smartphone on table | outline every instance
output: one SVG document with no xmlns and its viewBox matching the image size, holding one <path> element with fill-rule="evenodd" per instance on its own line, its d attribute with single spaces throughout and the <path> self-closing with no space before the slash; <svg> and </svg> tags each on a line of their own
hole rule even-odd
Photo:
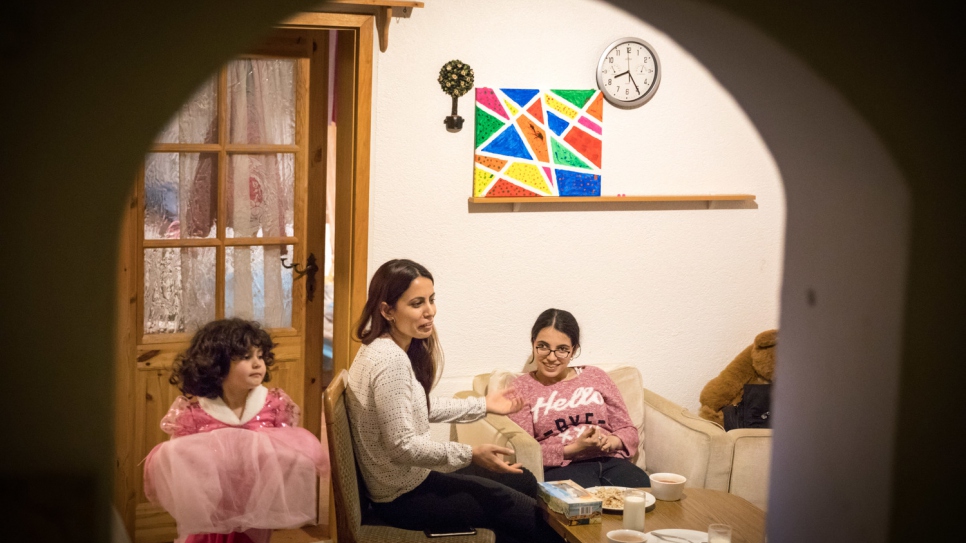
<svg viewBox="0 0 966 543">
<path fill-rule="evenodd" d="M 455 536 L 463 536 L 476 535 L 477 531 L 475 528 L 466 528 L 462 529 L 446 531 L 438 530 L 424 530 L 425 535 L 430 538 L 437 538 Z"/>
</svg>

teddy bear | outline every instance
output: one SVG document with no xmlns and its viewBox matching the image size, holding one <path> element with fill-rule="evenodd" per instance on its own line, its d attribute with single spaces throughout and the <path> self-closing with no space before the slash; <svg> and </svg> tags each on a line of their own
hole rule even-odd
<svg viewBox="0 0 966 543">
<path fill-rule="evenodd" d="M 700 417 L 724 426 L 724 415 L 722 411 L 726 406 L 738 404 L 742 399 L 745 384 L 770 384 L 774 378 L 777 330 L 773 329 L 762 332 L 756 336 L 754 342 L 735 357 L 719 375 L 707 383 L 700 394 Z"/>
</svg>

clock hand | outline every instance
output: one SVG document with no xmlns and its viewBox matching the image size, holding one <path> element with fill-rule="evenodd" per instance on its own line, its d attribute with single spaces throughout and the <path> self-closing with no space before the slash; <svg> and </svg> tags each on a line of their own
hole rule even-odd
<svg viewBox="0 0 966 543">
<path fill-rule="evenodd" d="M 635 80 L 633 78 L 632 73 L 631 75 L 628 71 L 628 75 L 632 83 L 633 83 L 638 94 L 640 94 L 640 91 L 637 85 Z"/>
<path fill-rule="evenodd" d="M 615 79 L 626 74 L 630 76 L 630 72 L 629 71 L 625 71 L 625 72 L 620 73 L 613 76 Z"/>
</svg>

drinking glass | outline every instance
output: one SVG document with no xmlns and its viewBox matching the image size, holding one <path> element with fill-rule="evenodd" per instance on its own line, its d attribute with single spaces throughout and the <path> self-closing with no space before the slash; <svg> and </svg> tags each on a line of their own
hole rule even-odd
<svg viewBox="0 0 966 543">
<path fill-rule="evenodd" d="M 645 523 L 646 496 L 643 490 L 629 490 L 624 493 L 623 526 L 624 529 L 633 530 L 643 532 Z"/>
<path fill-rule="evenodd" d="M 711 524 L 708 528 L 708 543 L 731 543 L 732 529 L 729 525 L 723 524 Z"/>
</svg>

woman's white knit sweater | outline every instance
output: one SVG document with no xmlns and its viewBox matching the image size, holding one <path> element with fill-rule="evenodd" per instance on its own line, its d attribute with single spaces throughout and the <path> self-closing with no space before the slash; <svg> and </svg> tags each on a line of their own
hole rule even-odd
<svg viewBox="0 0 966 543">
<path fill-rule="evenodd" d="M 360 348 L 350 368 L 347 395 L 347 406 L 351 423 L 355 454 L 370 497 L 374 502 L 388 502 L 417 487 L 427 476 L 430 470 L 451 472 L 466 466 L 472 461 L 472 450 L 469 445 L 453 442 L 440 442 L 430 439 L 430 422 L 471 422 L 486 415 L 486 403 L 484 398 L 461 399 L 432 397 L 432 409 L 428 409 L 424 389 L 417 380 L 407 354 L 390 338 L 383 336 Z"/>
</svg>

